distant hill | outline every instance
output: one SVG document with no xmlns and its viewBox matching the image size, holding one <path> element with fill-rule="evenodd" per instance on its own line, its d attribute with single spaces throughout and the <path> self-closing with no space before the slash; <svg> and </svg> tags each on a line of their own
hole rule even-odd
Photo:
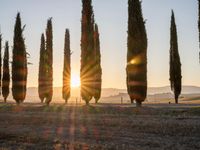
<svg viewBox="0 0 200 150">
<path fill-rule="evenodd" d="M 121 93 L 127 93 L 127 91 L 126 89 L 108 88 L 103 88 L 102 91 L 102 97 L 107 97 L 119 95 Z M 161 94 L 172 93 L 170 88 L 169 86 L 166 86 L 162 87 L 149 87 L 148 90 L 148 95 Z M 200 92 L 200 87 L 194 86 L 183 86 L 182 89 L 182 94 L 199 94 Z M 30 96 L 37 96 L 38 94 L 38 89 L 35 87 L 29 87 L 27 91 L 27 95 Z M 54 97 L 60 98 L 62 94 L 62 87 L 54 87 L 53 92 L 54 90 Z M 71 92 L 71 96 L 74 97 L 79 97 L 80 93 L 80 89 L 78 88 L 72 88 Z"/>
<path fill-rule="evenodd" d="M 172 93 L 171 90 L 170 86 L 165 86 L 161 87 L 149 87 L 147 93 L 148 91 L 148 95 L 156 94 L 171 93 Z M 102 97 L 106 97 L 116 95 L 120 93 L 127 93 L 127 90 L 125 89 L 109 88 L 104 88 L 102 91 Z M 200 92 L 200 87 L 196 86 L 183 86 L 182 89 L 182 94 L 199 94 Z"/>
<path fill-rule="evenodd" d="M 114 102 L 112 101 L 120 102 L 122 96 L 124 101 L 129 101 L 129 97 L 126 89 L 108 88 L 103 88 L 102 91 L 101 101 L 104 102 Z M 146 97 L 150 100 L 159 99 L 166 99 L 173 98 L 173 96 L 169 86 L 165 86 L 163 87 L 149 87 L 148 90 L 148 97 Z M 183 86 L 182 91 L 182 96 L 186 97 L 199 96 L 200 96 L 200 87 L 194 86 Z M 27 94 L 26 101 L 37 102 L 39 102 L 40 101 L 38 95 L 38 89 L 35 87 L 29 87 L 27 90 Z M 54 87 L 53 91 L 53 101 L 59 101 L 64 102 L 64 100 L 62 98 L 62 88 L 60 87 Z M 80 100 L 80 89 L 78 88 L 72 88 L 70 101 L 76 101 L 76 99 Z M 12 99 L 11 90 L 8 99 Z"/>
<path fill-rule="evenodd" d="M 171 93 L 171 91 L 170 86 L 166 86 L 162 87 L 152 87 L 148 88 L 148 94 L 164 93 Z M 200 87 L 196 86 L 183 86 L 182 89 L 182 94 L 199 93 L 200 93 Z"/>
</svg>

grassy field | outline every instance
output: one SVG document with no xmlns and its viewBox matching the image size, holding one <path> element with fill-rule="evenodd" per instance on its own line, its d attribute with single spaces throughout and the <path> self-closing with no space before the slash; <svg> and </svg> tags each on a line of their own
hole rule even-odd
<svg viewBox="0 0 200 150">
<path fill-rule="evenodd" d="M 0 103 L 0 150 L 21 150 L 25 149 L 29 150 L 34 149 L 49 150 L 53 149 L 58 150 L 67 149 L 74 150 L 86 150 L 90 149 L 95 150 L 147 150 L 151 149 L 154 150 L 177 150 L 185 150 L 200 149 L 200 105 L 190 105 L 147 104 L 142 108 L 138 109 L 131 105 L 119 105 L 103 104 L 87 106 L 77 105 L 64 105 L 52 104 L 49 108 L 40 104 L 24 104 L 21 106 L 17 106 L 14 104 L 6 104 Z"/>
</svg>

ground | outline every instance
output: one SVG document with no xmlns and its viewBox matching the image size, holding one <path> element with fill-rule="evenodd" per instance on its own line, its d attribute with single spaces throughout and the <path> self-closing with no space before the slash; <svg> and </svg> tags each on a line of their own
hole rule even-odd
<svg viewBox="0 0 200 150">
<path fill-rule="evenodd" d="M 0 103 L 0 150 L 22 150 L 26 149 L 57 150 L 67 149 L 74 150 L 86 150 L 90 149 L 95 150 L 187 150 L 200 150 L 200 105 L 193 104 L 189 105 L 181 104 L 177 105 L 173 104 L 145 104 L 143 108 L 137 108 L 133 105 L 125 105 L 101 104 L 88 106 L 78 105 L 73 105 L 53 104 L 48 107 L 41 104 L 31 104 L 27 103 L 17 107 L 15 104 L 6 104 Z"/>
</svg>

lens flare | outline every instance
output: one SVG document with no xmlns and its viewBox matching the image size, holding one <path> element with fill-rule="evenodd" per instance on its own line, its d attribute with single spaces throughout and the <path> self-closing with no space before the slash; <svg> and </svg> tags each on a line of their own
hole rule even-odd
<svg viewBox="0 0 200 150">
<path fill-rule="evenodd" d="M 80 85 L 80 77 L 77 75 L 72 75 L 71 80 L 71 87 L 79 87 Z"/>
</svg>

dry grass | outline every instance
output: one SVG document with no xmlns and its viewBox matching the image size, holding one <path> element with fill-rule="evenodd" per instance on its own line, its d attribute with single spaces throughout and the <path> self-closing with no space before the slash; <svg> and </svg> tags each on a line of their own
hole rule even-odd
<svg viewBox="0 0 200 150">
<path fill-rule="evenodd" d="M 85 150 L 90 149 L 99 150 L 103 149 L 108 150 L 124 150 L 128 149 L 133 150 L 140 150 L 185 149 L 191 150 L 192 149 L 200 150 L 200 108 L 172 106 L 158 105 L 147 106 L 146 107 L 138 109 L 130 105 L 96 105 L 91 106 L 59 105 L 55 104 L 49 107 L 43 106 L 40 104 L 29 105 L 31 104 L 25 104 L 21 106 L 16 106 L 12 104 L 0 104 L 0 150 L 8 150 L 12 149 L 19 150 L 27 149 L 29 150 L 34 149 L 49 150 L 53 149 L 57 150 L 66 149 Z"/>
</svg>

